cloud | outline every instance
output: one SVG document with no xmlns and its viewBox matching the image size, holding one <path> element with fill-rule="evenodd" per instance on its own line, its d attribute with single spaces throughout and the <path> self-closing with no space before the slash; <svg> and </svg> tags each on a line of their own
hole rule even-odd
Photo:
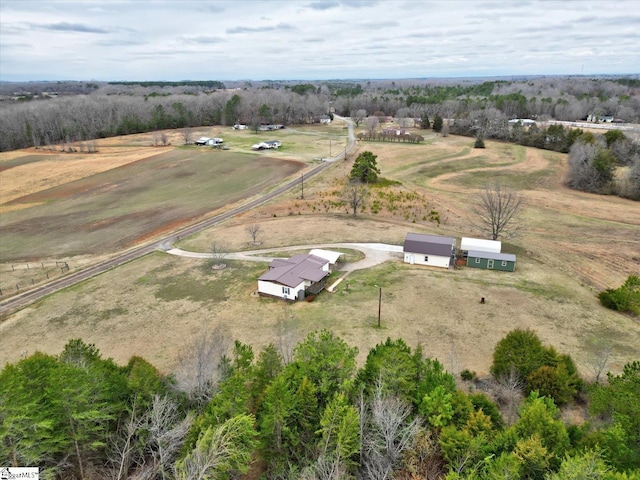
<svg viewBox="0 0 640 480">
<path fill-rule="evenodd" d="M 313 10 L 318 10 L 322 11 L 331 9 L 336 8 L 340 6 L 340 2 L 333 0 L 329 0 L 325 1 L 314 1 L 307 5 L 307 7 Z"/>
<path fill-rule="evenodd" d="M 116 39 L 112 39 L 110 40 L 103 40 L 95 42 L 95 45 L 111 47 L 112 46 L 136 46 L 145 45 L 149 42 L 138 40 Z"/>
<path fill-rule="evenodd" d="M 181 78 L 227 80 L 261 78 L 313 80 L 348 78 L 369 78 L 540 74 L 575 73 L 589 53 L 589 73 L 625 73 L 640 63 L 640 13 L 630 7 L 638 2 L 619 0 L 620 8 L 603 8 L 601 0 L 580 0 L 578 9 L 573 2 L 480 0 L 476 2 L 433 0 L 248 0 L 191 0 L 182 3 L 165 0 L 86 0 L 86 8 L 79 8 L 76 0 L 0 0 L 0 46 L 0 78 L 28 78 L 32 72 L 43 75 L 32 80 L 55 78 L 147 80 Z M 65 61 L 72 50 L 77 58 L 92 59 L 80 68 Z M 34 21 L 34 11 L 41 13 L 41 21 Z M 77 41 L 82 34 L 91 41 Z"/>
<path fill-rule="evenodd" d="M 231 34 L 257 33 L 265 32 L 280 31 L 292 31 L 297 29 L 296 27 L 288 24 L 281 24 L 283 23 L 273 26 L 251 27 L 238 27 L 227 29 L 226 33 Z"/>
<path fill-rule="evenodd" d="M 58 22 L 60 23 L 48 24 L 31 24 L 37 28 L 41 28 L 46 30 L 59 31 L 77 32 L 84 33 L 99 33 L 101 34 L 110 33 L 110 31 L 105 29 L 91 26 L 79 23 Z"/>
<path fill-rule="evenodd" d="M 202 36 L 183 37 L 179 40 L 184 43 L 197 44 L 214 44 L 223 43 L 226 41 L 223 37 L 215 36 L 204 35 Z"/>
</svg>

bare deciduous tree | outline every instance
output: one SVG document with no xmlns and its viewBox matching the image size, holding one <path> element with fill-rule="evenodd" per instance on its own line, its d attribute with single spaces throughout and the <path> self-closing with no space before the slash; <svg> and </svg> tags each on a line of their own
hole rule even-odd
<svg viewBox="0 0 640 480">
<path fill-rule="evenodd" d="M 181 134 L 184 140 L 184 145 L 188 145 L 192 142 L 193 132 L 191 128 L 184 128 L 181 130 Z"/>
<path fill-rule="evenodd" d="M 149 436 L 148 447 L 154 460 L 154 470 L 162 475 L 162 478 L 166 478 L 170 467 L 174 461 L 182 446 L 193 420 L 193 416 L 188 416 L 183 419 L 180 419 L 177 403 L 173 400 L 166 397 L 155 396 L 149 416 L 148 426 Z"/>
<path fill-rule="evenodd" d="M 284 302 L 284 315 L 278 319 L 277 327 L 278 345 L 279 352 L 285 364 L 290 364 L 293 360 L 293 354 L 295 346 L 300 339 L 300 333 L 296 327 L 291 310 L 290 305 L 286 302 Z"/>
<path fill-rule="evenodd" d="M 362 109 L 359 109 L 351 113 L 351 117 L 352 121 L 355 123 L 356 129 L 360 125 L 366 116 L 366 110 Z"/>
<path fill-rule="evenodd" d="M 366 117 L 365 124 L 367 129 L 370 136 L 374 134 L 375 133 L 377 129 L 379 124 L 379 120 L 377 116 L 373 116 Z"/>
<path fill-rule="evenodd" d="M 220 373 L 217 368 L 222 357 L 227 354 L 230 343 L 228 332 L 222 327 L 218 326 L 214 329 L 205 329 L 194 334 L 190 342 L 183 349 L 178 357 L 178 366 L 176 374 L 177 387 L 188 394 L 190 399 L 200 404 L 204 404 L 211 400 L 215 392 L 215 388 L 220 378 Z"/>
<path fill-rule="evenodd" d="M 125 421 L 124 425 L 119 429 L 119 432 L 113 435 L 109 446 L 110 450 L 108 454 L 110 463 L 113 465 L 113 479 L 118 480 L 129 478 L 129 471 L 133 462 L 138 460 L 134 458 L 135 454 L 135 441 L 147 419 L 145 415 L 139 415 L 136 406 L 136 399 L 134 398 L 133 404 L 129 416 Z"/>
<path fill-rule="evenodd" d="M 160 135 L 160 139 L 162 143 L 163 146 L 167 146 L 169 144 L 167 132 L 162 132 Z"/>
<path fill-rule="evenodd" d="M 507 424 L 513 424 L 517 419 L 517 410 L 522 401 L 524 389 L 524 384 L 516 372 L 515 367 L 512 367 L 508 375 L 504 375 L 495 380 L 491 386 L 493 392 L 505 418 Z"/>
<path fill-rule="evenodd" d="M 151 480 L 159 478 L 171 478 L 170 474 L 173 463 L 182 447 L 193 420 L 191 413 L 183 418 L 180 414 L 177 402 L 166 396 L 161 397 L 156 395 L 153 399 L 152 404 L 146 412 L 138 415 L 134 404 L 129 418 L 121 431 L 120 435 L 113 438 L 111 449 L 110 460 L 113 466 L 112 477 L 118 480 L 128 478 L 132 478 L 136 480 Z M 134 472 L 130 471 L 132 467 L 136 468 Z"/>
<path fill-rule="evenodd" d="M 251 224 L 246 227 L 247 234 L 248 232 L 251 237 L 253 246 L 254 245 L 259 245 L 259 243 L 257 240 L 258 233 L 260 232 L 261 228 L 262 227 L 258 224 Z"/>
<path fill-rule="evenodd" d="M 610 345 L 604 345 L 599 348 L 591 355 L 587 364 L 589 370 L 593 373 L 596 383 L 599 383 L 601 374 L 606 368 L 612 353 L 612 349 Z"/>
<path fill-rule="evenodd" d="M 364 477 L 373 480 L 385 480 L 391 478 L 405 451 L 413 444 L 414 438 L 420 428 L 420 421 L 417 417 L 410 420 L 413 407 L 397 397 L 385 395 L 382 382 L 378 382 L 377 388 L 365 409 L 361 408 L 361 436 L 362 440 L 361 453 L 361 471 Z"/>
<path fill-rule="evenodd" d="M 215 261 L 216 266 L 220 267 L 225 265 L 223 261 L 228 254 L 228 249 L 225 244 L 216 242 L 214 242 L 211 247 L 211 256 Z"/>
<path fill-rule="evenodd" d="M 496 240 L 500 237 L 509 237 L 514 235 L 518 230 L 518 226 L 514 221 L 517 216 L 521 211 L 523 206 L 523 199 L 521 195 L 507 187 L 497 183 L 495 184 L 486 186 L 483 192 L 479 195 L 476 203 L 472 210 L 473 215 L 471 222 L 478 230 Z"/>
<path fill-rule="evenodd" d="M 364 206 L 365 201 L 369 193 L 369 189 L 364 183 L 357 181 L 347 183 L 342 193 L 343 199 L 352 211 L 353 216 L 357 216 L 358 209 Z"/>
</svg>

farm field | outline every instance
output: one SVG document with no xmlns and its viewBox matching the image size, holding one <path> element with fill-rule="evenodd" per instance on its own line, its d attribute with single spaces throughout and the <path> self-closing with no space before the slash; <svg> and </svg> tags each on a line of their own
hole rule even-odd
<svg viewBox="0 0 640 480">
<path fill-rule="evenodd" d="M 620 369 L 624 363 L 640 357 L 640 325 L 637 319 L 601 308 L 595 294 L 602 288 L 619 286 L 629 274 L 640 272 L 640 204 L 624 199 L 591 195 L 565 189 L 562 183 L 566 155 L 488 141 L 486 150 L 472 150 L 472 138 L 427 136 L 427 141 L 421 145 L 365 143 L 358 148 L 376 153 L 382 177 L 402 184 L 373 190 L 363 213 L 354 219 L 340 202 L 339 191 L 352 162 L 342 162 L 305 184 L 304 199 L 295 191 L 254 211 L 178 242 L 181 249 L 206 252 L 214 242 L 224 244 L 230 251 L 253 249 L 246 225 L 260 224 L 260 248 L 330 242 L 380 242 L 401 244 L 408 231 L 461 236 L 476 236 L 468 221 L 475 191 L 496 178 L 520 191 L 526 199 L 519 236 L 504 242 L 505 250 L 519 255 L 515 274 L 463 268 L 448 272 L 402 264 L 399 260 L 350 274 L 334 295 L 324 292 L 314 302 L 289 305 L 253 296 L 257 278 L 267 265 L 229 261 L 226 270 L 213 271 L 211 261 L 173 257 L 157 252 L 47 298 L 10 316 L 0 326 L 3 344 L 13 347 L 0 349 L 0 363 L 18 360 L 21 351 L 58 352 L 69 338 L 81 337 L 121 363 L 136 353 L 170 372 L 180 351 L 200 330 L 222 326 L 234 338 L 261 348 L 271 342 L 290 345 L 313 329 L 330 328 L 360 350 L 360 361 L 372 346 L 388 337 L 402 337 L 411 345 L 423 343 L 425 354 L 439 358 L 447 368 L 457 372 L 465 368 L 487 374 L 494 345 L 512 328 L 533 328 L 544 342 L 572 355 L 586 376 L 593 358 L 608 347 L 614 350 L 609 368 Z M 328 155 L 317 150 L 327 142 L 313 135 L 295 136 L 289 131 L 292 152 L 308 152 L 309 159 Z M 78 249 L 78 253 L 104 255 L 109 248 L 122 246 L 119 230 L 112 230 L 116 239 L 103 240 L 95 250 Z M 152 161 L 163 165 L 187 161 L 180 156 L 193 149 L 170 149 Z M 132 201 L 152 215 L 157 197 L 132 191 Z M 164 177 L 167 168 L 154 170 L 146 182 L 162 177 L 164 183 L 182 182 L 185 177 Z M 52 189 L 60 193 L 80 180 L 87 191 L 100 192 L 86 177 Z M 205 195 L 205 181 L 187 204 L 216 199 Z M 53 192 L 32 192 L 24 201 L 37 205 Z M 382 287 L 382 329 L 377 329 L 378 288 Z M 250 195 L 263 191 L 240 181 L 236 186 Z M 93 198 L 86 209 L 96 215 L 102 204 Z M 139 161 L 119 168 L 130 178 Z M 40 206 L 10 211 L 24 217 Z M 56 231 L 55 235 L 59 244 L 68 233 Z M 245 155 L 254 161 L 269 162 L 256 155 Z M 297 165 L 285 168 L 285 174 L 295 173 Z M 317 142 L 313 148 L 307 145 L 308 137 Z M 487 304 L 480 305 L 479 297 L 487 297 Z M 235 152 L 214 151 L 212 156 Z M 179 219 L 185 212 L 176 208 Z"/>
<path fill-rule="evenodd" d="M 268 190 L 304 167 L 304 163 L 259 155 L 189 147 L 175 149 L 162 147 L 159 154 L 152 148 L 146 148 L 146 156 L 136 148 L 120 162 L 109 163 L 110 168 L 99 165 L 92 169 L 92 163 L 102 164 L 100 154 L 71 160 L 69 182 L 62 179 L 66 161 L 63 155 L 29 155 L 14 160 L 13 165 L 3 172 L 2 184 L 7 186 L 1 198 L 2 203 L 0 256 L 3 262 L 36 260 L 54 257 L 58 259 L 85 254 L 98 254 L 125 248 L 162 233 L 168 233 L 180 226 L 190 223 L 224 206 Z M 59 171 L 53 175 L 55 185 L 45 185 L 40 191 L 32 191 L 35 185 L 27 179 L 37 175 L 40 167 Z M 47 176 L 39 181 L 46 184 Z M 21 189 L 20 181 L 27 183 Z"/>
</svg>

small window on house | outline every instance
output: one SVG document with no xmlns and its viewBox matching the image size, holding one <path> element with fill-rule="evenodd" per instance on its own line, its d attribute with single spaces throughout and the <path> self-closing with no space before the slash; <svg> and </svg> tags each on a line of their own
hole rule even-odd
<svg viewBox="0 0 640 480">
<path fill-rule="evenodd" d="M 480 263 L 480 258 L 475 258 L 475 263 Z"/>
<path fill-rule="evenodd" d="M 282 291 L 283 295 L 287 295 L 287 297 L 290 293 L 290 288 L 288 287 L 282 287 Z"/>
<path fill-rule="evenodd" d="M 425 256 L 424 259 L 425 262 L 428 262 L 429 261 L 429 257 L 427 256 Z"/>
<path fill-rule="evenodd" d="M 502 261 L 501 265 L 504 267 L 508 266 L 507 265 L 507 261 Z"/>
</svg>

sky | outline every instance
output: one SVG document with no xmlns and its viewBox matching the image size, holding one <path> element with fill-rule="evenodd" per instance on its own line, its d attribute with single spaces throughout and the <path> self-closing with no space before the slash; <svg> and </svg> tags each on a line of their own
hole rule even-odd
<svg viewBox="0 0 640 480">
<path fill-rule="evenodd" d="M 490 0 L 233 0 L 122 0 L 0 0 L 0 81 L 61 80 L 167 80 L 301 80 L 433 78 L 532 75 L 629 74 L 640 73 L 640 0 L 566 0 L 562 1 Z"/>
</svg>

